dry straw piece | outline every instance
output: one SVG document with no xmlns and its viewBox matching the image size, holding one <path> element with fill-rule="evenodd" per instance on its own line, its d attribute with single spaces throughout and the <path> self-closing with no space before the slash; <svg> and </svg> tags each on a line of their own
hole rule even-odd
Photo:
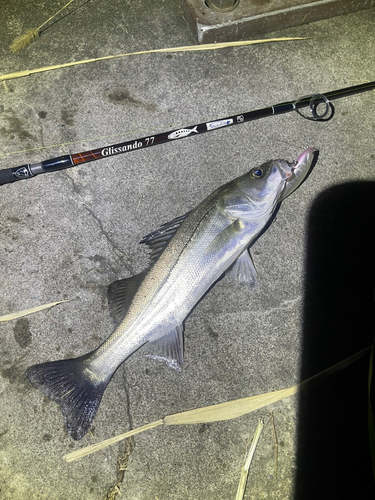
<svg viewBox="0 0 375 500">
<path fill-rule="evenodd" d="M 240 479 L 236 496 L 235 500 L 243 500 L 244 494 L 245 492 L 247 479 L 250 467 L 255 451 L 257 445 L 262 431 L 264 427 L 264 421 L 260 420 L 259 422 L 250 446 L 249 451 L 246 458 L 245 463 L 242 468 L 241 471 Z"/>
<path fill-rule="evenodd" d="M 64 300 L 51 303 L 25 310 L 19 311 L 15 313 L 7 314 L 9 315 L 0 316 L 0 322 L 4 322 L 20 318 L 21 317 L 37 312 L 50 308 L 56 305 L 64 302 L 68 302 L 70 299 L 66 300 Z"/>
<path fill-rule="evenodd" d="M 31 43 L 39 36 L 40 30 L 45 25 L 75 0 L 70 0 L 67 4 L 36 29 L 30 29 L 26 31 L 26 32 L 15 38 L 10 47 L 13 52 L 17 52 L 28 46 Z"/>
<path fill-rule="evenodd" d="M 140 55 L 154 53 L 164 53 L 177 52 L 194 51 L 215 50 L 230 47 L 234 47 L 273 42 L 300 40 L 304 40 L 311 37 L 296 37 L 294 38 L 280 38 L 231 42 L 207 44 L 192 46 L 186 46 L 170 48 L 149 50 L 123 54 L 107 56 L 74 62 L 61 64 L 38 68 L 31 70 L 25 70 L 0 76 L 0 81 L 9 80 L 31 75 L 37 73 L 49 71 L 79 65 L 106 60 L 136 55 Z"/>
<path fill-rule="evenodd" d="M 250 397 L 226 402 L 167 416 L 162 419 L 143 426 L 125 433 L 65 455 L 64 458 L 67 462 L 71 462 L 107 447 L 129 437 L 162 425 L 181 425 L 203 423 L 208 423 L 232 419 L 247 414 L 281 400 L 295 394 L 307 386 L 341 370 L 371 350 L 371 346 L 352 356 L 303 381 L 300 383 L 289 388 Z"/>
</svg>

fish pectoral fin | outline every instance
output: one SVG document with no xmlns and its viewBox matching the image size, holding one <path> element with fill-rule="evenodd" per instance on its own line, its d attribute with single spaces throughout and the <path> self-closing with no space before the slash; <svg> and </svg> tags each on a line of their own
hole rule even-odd
<svg viewBox="0 0 375 500">
<path fill-rule="evenodd" d="M 189 212 L 179 217 L 178 217 L 167 223 L 162 224 L 160 228 L 152 232 L 145 236 L 140 242 L 140 244 L 146 244 L 151 249 L 150 260 L 150 265 L 154 264 L 158 259 L 165 248 L 171 239 L 177 231 L 190 212 Z"/>
<path fill-rule="evenodd" d="M 150 337 L 150 339 L 147 345 L 152 352 L 145 355 L 146 356 L 165 363 L 170 367 L 179 371 L 183 365 L 183 323 L 166 334 L 156 334 Z"/>
<path fill-rule="evenodd" d="M 128 278 L 115 281 L 108 287 L 108 302 L 111 314 L 116 324 L 119 325 L 125 316 L 129 308 L 131 302 L 147 272 L 147 270 L 143 271 L 143 272 Z"/>
<path fill-rule="evenodd" d="M 229 279 L 229 280 L 233 282 L 246 284 L 252 288 L 256 287 L 258 283 L 257 278 L 257 274 L 249 251 L 246 249 L 233 264 L 227 270 L 225 274 Z"/>
</svg>

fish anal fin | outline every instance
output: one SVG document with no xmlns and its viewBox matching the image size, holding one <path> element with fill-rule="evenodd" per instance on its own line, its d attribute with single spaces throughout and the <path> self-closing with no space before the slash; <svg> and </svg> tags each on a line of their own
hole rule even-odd
<svg viewBox="0 0 375 500">
<path fill-rule="evenodd" d="M 150 339 L 146 347 L 147 351 L 151 350 L 151 353 L 147 353 L 146 356 L 165 363 L 170 367 L 179 371 L 180 371 L 183 365 L 183 323 L 172 330 L 165 334 L 154 334 Z"/>
<path fill-rule="evenodd" d="M 147 271 L 143 271 L 143 272 L 134 276 L 116 281 L 111 284 L 108 289 L 108 302 L 111 314 L 114 320 L 117 325 L 121 323 L 126 314 L 134 296 L 138 289 Z"/>
<path fill-rule="evenodd" d="M 100 380 L 91 372 L 86 367 L 85 362 L 91 354 L 88 354 L 79 358 L 49 362 L 31 366 L 25 373 L 30 383 L 48 397 L 60 405 L 69 435 L 75 440 L 80 440 L 87 432 L 96 414 L 104 391 L 111 377 L 110 375 L 105 381 Z"/>
<path fill-rule="evenodd" d="M 251 257 L 248 249 L 245 249 L 235 262 L 229 267 L 225 274 L 229 279 L 232 282 L 248 285 L 251 288 L 256 288 L 258 284 L 256 271 Z"/>
</svg>

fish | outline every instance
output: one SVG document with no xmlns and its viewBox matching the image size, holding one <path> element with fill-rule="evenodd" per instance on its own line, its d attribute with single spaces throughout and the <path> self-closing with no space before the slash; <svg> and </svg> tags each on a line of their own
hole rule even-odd
<svg viewBox="0 0 375 500">
<path fill-rule="evenodd" d="M 191 211 L 172 220 L 144 237 L 140 243 L 147 245 L 151 251 L 149 266 L 139 274 L 116 281 L 109 286 L 108 293 L 109 304 L 117 326 L 111 335 L 93 351 L 76 358 L 41 363 L 28 368 L 25 374 L 30 383 L 48 397 L 59 404 L 70 436 L 75 440 L 80 440 L 87 432 L 96 414 L 105 389 L 117 369 L 136 351 L 147 344 L 151 352 L 150 357 L 163 362 L 172 368 L 179 370 L 183 367 L 183 332 L 185 319 L 203 296 L 223 276 L 253 288 L 257 283 L 256 271 L 248 249 L 267 226 L 281 202 L 301 185 L 317 160 L 318 150 L 312 147 L 305 150 L 295 161 L 271 160 L 257 167 L 218 188 Z"/>
<path fill-rule="evenodd" d="M 198 125 L 191 129 L 189 129 L 183 128 L 185 129 L 180 129 L 171 133 L 168 135 L 168 139 L 173 140 L 173 139 L 177 139 L 185 137 L 189 135 L 193 132 L 195 133 L 199 133 L 197 130 Z"/>
</svg>

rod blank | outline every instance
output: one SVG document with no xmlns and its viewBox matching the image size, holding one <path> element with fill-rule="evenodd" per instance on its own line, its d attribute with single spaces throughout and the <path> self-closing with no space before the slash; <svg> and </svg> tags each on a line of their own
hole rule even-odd
<svg viewBox="0 0 375 500">
<path fill-rule="evenodd" d="M 39 174 L 61 170 L 97 160 L 145 148 L 212 131 L 217 129 L 294 111 L 298 112 L 304 118 L 317 121 L 326 121 L 333 117 L 334 108 L 330 101 L 375 89 L 375 81 L 333 91 L 323 94 L 315 94 L 304 97 L 297 100 L 278 104 L 264 108 L 215 120 L 211 122 L 205 122 L 190 126 L 128 141 L 113 145 L 70 155 L 66 155 L 32 164 L 27 164 L 12 168 L 0 170 L 0 186 L 20 180 L 33 178 Z M 299 109 L 310 107 L 310 116 L 302 114 Z M 318 109 L 319 104 L 323 104 L 325 108 L 323 114 Z"/>
</svg>

